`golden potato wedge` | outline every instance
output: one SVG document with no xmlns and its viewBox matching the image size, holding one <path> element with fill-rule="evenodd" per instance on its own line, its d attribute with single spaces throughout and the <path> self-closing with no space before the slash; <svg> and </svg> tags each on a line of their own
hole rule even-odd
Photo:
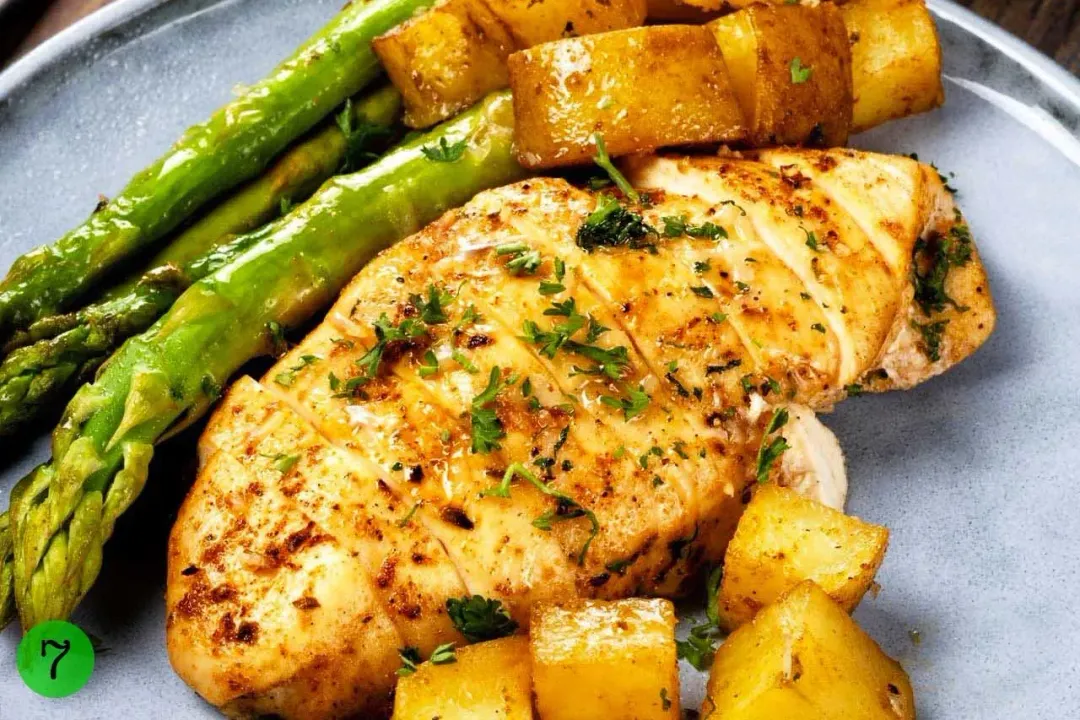
<svg viewBox="0 0 1080 720">
<path fill-rule="evenodd" d="M 844 6 L 842 12 L 851 43 L 854 105 L 852 123 L 852 132 L 861 132 L 890 120 L 928 111 L 942 104 L 944 96 L 941 74 L 941 50 L 933 20 L 923 0 L 858 0 Z"/>
<path fill-rule="evenodd" d="M 676 720 L 680 717 L 679 686 L 674 628 L 676 622 L 674 608 L 670 600 L 630 599 L 617 601 L 586 601 L 561 607 L 551 606 L 533 608 L 530 637 L 533 674 L 533 688 L 538 714 L 545 720 L 607 720 L 614 717 L 623 720 Z"/>
<path fill-rule="evenodd" d="M 740 140 L 745 135 L 741 114 L 730 86 L 722 57 L 710 32 L 702 26 L 668 25 L 632 29 L 549 43 L 511 55 L 509 64 L 516 123 L 515 142 L 518 161 L 528 168 L 544 168 L 588 162 L 595 152 L 595 133 L 602 134 L 610 155 L 620 155 L 674 145 Z"/>
<path fill-rule="evenodd" d="M 913 720 L 915 713 L 913 693 L 909 678 L 901 666 L 886 655 L 874 641 L 860 629 L 848 613 L 810 580 L 797 586 L 730 635 L 716 652 L 701 716 L 731 720 L 773 720 L 783 718 L 806 720 Z"/>
<path fill-rule="evenodd" d="M 740 519 L 734 536 L 726 551 L 720 597 L 721 616 L 734 627 L 748 621 L 761 609 L 803 581 L 813 580 L 847 611 L 852 612 L 871 585 L 884 557 L 888 541 L 888 529 L 867 523 L 804 497 L 788 488 L 769 483 L 759 489 Z"/>
<path fill-rule="evenodd" d="M 851 53 L 843 17 L 833 4 L 826 2 L 813 7 L 798 5 L 753 5 L 739 12 L 715 20 L 708 24 L 722 50 L 734 89 L 749 129 L 748 141 L 752 146 L 808 144 L 836 146 L 845 144 L 851 126 L 852 96 Z"/>
<path fill-rule="evenodd" d="M 528 48 L 543 43 L 566 37 L 582 36 L 635 27 L 643 24 L 646 17 L 646 0 L 485 0 L 490 8 L 508 27 L 521 48 Z"/>
<path fill-rule="evenodd" d="M 470 106 L 490 92 L 508 85 L 506 58 L 517 48 L 509 33 L 480 0 L 446 0 L 374 40 L 373 47 L 393 83 L 402 94 L 406 110 L 405 123 L 414 128 L 426 127 L 445 119 Z"/>
<path fill-rule="evenodd" d="M 456 650 L 456 662 L 437 665 L 427 662 L 420 664 L 414 674 L 402 676 L 397 683 L 393 716 L 394 720 L 430 720 L 437 717 L 443 720 L 473 720 L 477 718 L 497 718 L 509 720 L 529 720 L 533 719 L 530 679 L 529 640 L 522 636 L 514 636 L 463 647 Z"/>
</svg>

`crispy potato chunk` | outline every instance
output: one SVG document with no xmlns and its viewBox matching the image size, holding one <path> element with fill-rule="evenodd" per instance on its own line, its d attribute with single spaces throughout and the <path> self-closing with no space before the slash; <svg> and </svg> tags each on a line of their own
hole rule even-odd
<svg viewBox="0 0 1080 720">
<path fill-rule="evenodd" d="M 522 49 L 565 37 L 582 36 L 639 26 L 644 23 L 646 16 L 646 0 L 486 0 L 490 8 L 510 29 Z"/>
<path fill-rule="evenodd" d="M 392 82 L 402 94 L 406 109 L 405 120 L 410 127 L 427 127 L 451 116 L 474 103 L 490 92 L 508 85 L 506 58 L 517 48 L 509 33 L 481 2 L 474 0 L 445 0 L 421 15 L 413 18 L 373 41 L 373 48 L 382 62 Z"/>
<path fill-rule="evenodd" d="M 645 0 L 443 0 L 425 12 L 396 27 L 373 42 L 373 47 L 394 84 L 402 93 L 406 108 L 405 123 L 416 128 L 427 127 L 450 117 L 480 100 L 488 93 L 508 86 L 506 59 L 515 50 L 569 35 L 585 34 L 637 26 L 645 20 Z"/>
<path fill-rule="evenodd" d="M 733 627 L 749 621 L 760 608 L 775 601 L 780 595 L 806 580 L 813 580 L 848 612 L 852 612 L 871 585 L 884 557 L 888 540 L 888 529 L 862 521 L 802 496 L 790 489 L 769 483 L 757 492 L 739 521 L 735 534 L 726 552 L 720 598 L 721 614 Z"/>
<path fill-rule="evenodd" d="M 536 169 L 587 162 L 595 152 L 595 133 L 602 134 L 609 153 L 619 155 L 667 146 L 737 140 L 745 135 L 741 114 L 728 80 L 724 62 L 710 32 L 701 26 L 672 25 L 640 28 L 552 42 L 512 55 L 509 61 L 511 85 L 514 92 L 516 156 L 525 167 Z"/>
<path fill-rule="evenodd" d="M 534 693 L 538 714 L 545 720 L 606 720 L 610 718 L 645 720 L 676 720 L 680 717 L 679 686 L 674 629 L 676 621 L 673 604 L 667 600 L 630 599 L 618 601 L 586 601 L 561 607 L 550 606 L 534 608 L 531 621 L 531 647 Z"/>
<path fill-rule="evenodd" d="M 783 596 L 729 636 L 716 653 L 701 716 L 729 720 L 772 720 L 784 717 L 805 720 L 912 720 L 916 715 L 910 679 L 898 663 L 888 657 L 873 640 L 860 629 L 846 611 L 811 581 L 806 581 Z"/>
<path fill-rule="evenodd" d="M 456 651 L 456 662 L 438 665 L 427 662 L 420 665 L 415 673 L 401 677 L 397 683 L 393 720 L 430 720 L 436 717 L 446 720 L 471 720 L 477 718 L 504 718 L 508 720 L 529 720 L 533 719 L 530 679 L 529 641 L 526 637 L 514 636 L 463 647 Z"/>
<path fill-rule="evenodd" d="M 842 13 L 851 41 L 854 106 L 852 124 L 852 132 L 860 132 L 891 120 L 927 111 L 939 106 L 945 100 L 941 77 L 941 50 L 933 20 L 923 0 L 859 0 L 844 6 Z"/>
<path fill-rule="evenodd" d="M 814 7 L 795 5 L 754 5 L 742 11 L 718 19 L 708 24 L 720 46 L 749 129 L 749 142 L 752 146 L 805 144 L 839 146 L 846 142 L 851 123 L 852 101 L 851 53 L 842 15 L 836 7 L 827 2 Z"/>
</svg>

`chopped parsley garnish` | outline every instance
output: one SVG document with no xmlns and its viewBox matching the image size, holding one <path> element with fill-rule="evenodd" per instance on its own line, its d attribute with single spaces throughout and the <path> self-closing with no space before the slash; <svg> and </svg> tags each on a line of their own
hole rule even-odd
<svg viewBox="0 0 1080 720">
<path fill-rule="evenodd" d="M 287 474 L 298 462 L 301 456 L 297 454 L 292 455 L 281 453 L 273 455 L 262 455 L 273 461 L 275 469 L 283 475 Z"/>
<path fill-rule="evenodd" d="M 337 393 L 340 389 L 341 385 L 341 381 L 332 370 L 328 375 L 328 381 L 329 387 L 332 393 Z"/>
<path fill-rule="evenodd" d="M 694 261 L 693 266 L 694 272 L 697 274 L 702 274 L 706 273 L 711 269 L 711 265 L 709 261 L 705 260 L 706 261 Z"/>
<path fill-rule="evenodd" d="M 614 184 L 622 191 L 631 202 L 637 204 L 641 203 L 641 197 L 622 174 L 615 166 L 607 152 L 603 137 L 600 133 L 595 133 L 593 138 L 598 152 L 593 159 L 596 164 L 605 171 Z"/>
<path fill-rule="evenodd" d="M 663 449 L 657 446 L 653 446 L 638 458 L 638 463 L 642 469 L 648 469 L 650 456 L 662 457 L 663 453 Z"/>
<path fill-rule="evenodd" d="M 518 623 L 512 619 L 508 612 L 499 600 L 486 598 L 478 595 L 460 597 L 446 600 L 446 609 L 453 626 L 471 642 L 477 642 L 505 637 L 513 634 L 518 629 Z"/>
<path fill-rule="evenodd" d="M 790 446 L 782 435 L 778 435 L 770 440 L 770 436 L 777 432 L 785 426 L 789 419 L 789 414 L 787 408 L 778 408 L 773 414 L 765 430 L 757 456 L 756 465 L 756 478 L 758 483 L 763 483 L 767 481 L 772 467 L 776 461 Z"/>
<path fill-rule="evenodd" d="M 657 230 L 643 220 L 641 215 L 626 209 L 613 195 L 603 194 L 598 197 L 597 207 L 587 218 L 578 230 L 576 239 L 579 246 L 590 253 L 600 246 L 615 247 L 626 247 L 632 249 L 651 249 L 655 252 L 655 245 L 647 239 L 658 236 Z"/>
<path fill-rule="evenodd" d="M 429 377 L 437 373 L 439 369 L 439 365 L 437 357 L 433 351 L 429 349 L 423 356 L 421 362 L 418 372 L 421 377 Z"/>
<path fill-rule="evenodd" d="M 360 168 L 376 158 L 378 154 L 371 152 L 372 142 L 389 138 L 392 132 L 388 127 L 364 121 L 357 122 L 353 115 L 351 99 L 346 101 L 344 107 L 335 117 L 335 121 L 346 141 L 346 148 L 343 160 L 337 173 L 346 173 Z"/>
<path fill-rule="evenodd" d="M 742 363 L 741 359 L 733 359 L 721 365 L 708 365 L 706 368 L 706 375 L 723 373 L 725 371 L 739 367 Z M 744 389 L 747 389 L 747 393 L 751 392 L 747 388 L 748 376 L 743 378 L 744 382 Z"/>
<path fill-rule="evenodd" d="M 612 379 L 620 379 L 623 370 L 629 363 L 628 350 L 622 346 L 603 348 L 594 344 L 601 335 L 609 330 L 589 315 L 588 319 L 577 311 L 575 298 L 569 298 L 563 301 L 552 303 L 552 307 L 544 311 L 544 315 L 567 318 L 563 322 L 553 323 L 549 330 L 543 330 L 536 322 L 529 320 L 524 321 L 522 339 L 534 345 L 540 346 L 540 355 L 553 359 L 560 349 L 595 362 L 594 368 L 574 368 L 584 374 L 602 374 Z M 584 343 L 570 339 L 585 326 L 587 321 L 588 326 Z"/>
<path fill-rule="evenodd" d="M 705 286 L 692 286 L 690 289 L 693 293 L 699 297 L 710 299 L 715 297 L 715 295 L 709 287 Z"/>
<path fill-rule="evenodd" d="M 687 660 L 698 671 L 707 671 L 711 665 L 715 651 L 715 640 L 719 633 L 718 596 L 722 573 L 722 567 L 715 567 L 708 575 L 706 585 L 706 623 L 692 627 L 686 640 L 676 641 L 677 657 Z"/>
<path fill-rule="evenodd" d="M 361 369 L 361 375 L 348 381 L 347 388 L 352 390 L 376 377 L 385 351 L 391 344 L 411 341 L 425 334 L 426 330 L 420 322 L 414 319 L 406 319 L 396 326 L 391 323 L 387 315 L 384 312 L 374 324 L 377 342 L 355 363 Z"/>
<path fill-rule="evenodd" d="M 813 71 L 812 67 L 804 65 L 799 57 L 795 57 L 791 62 L 789 66 L 792 84 L 803 84 L 809 80 Z"/>
<path fill-rule="evenodd" d="M 750 286 L 746 283 L 741 281 L 735 281 L 735 285 L 738 290 L 742 293 L 746 293 L 750 290 Z"/>
<path fill-rule="evenodd" d="M 458 349 L 454 348 L 451 353 L 451 358 L 460 365 L 467 371 L 470 373 L 475 373 L 479 372 L 478 368 L 471 362 L 467 356 Z"/>
<path fill-rule="evenodd" d="M 294 384 L 297 373 L 307 366 L 318 362 L 320 358 L 313 355 L 303 355 L 297 365 L 293 366 L 288 370 L 277 374 L 274 378 L 274 382 L 284 387 L 290 387 Z"/>
<path fill-rule="evenodd" d="M 512 480 L 516 476 L 522 477 L 544 494 L 557 499 L 556 509 L 545 512 L 533 520 L 532 525 L 541 530 L 550 531 L 555 523 L 562 522 L 584 517 L 589 519 L 591 526 L 591 532 L 578 554 L 577 563 L 581 566 L 589 548 L 599 531 L 599 523 L 594 513 L 582 506 L 573 498 L 539 479 L 521 463 L 517 462 L 508 467 L 500 484 L 484 490 L 481 495 L 509 498 Z"/>
<path fill-rule="evenodd" d="M 663 687 L 660 691 L 660 695 L 662 706 L 662 711 L 668 711 L 671 707 L 672 702 L 668 695 L 667 689 Z"/>
<path fill-rule="evenodd" d="M 612 573 L 622 576 L 626 574 L 627 569 L 632 565 L 636 558 L 630 558 L 628 559 L 622 559 L 613 561 L 606 564 L 605 569 Z"/>
<path fill-rule="evenodd" d="M 524 243 L 507 243 L 496 247 L 496 254 L 500 256 L 510 256 L 510 260 L 506 264 L 506 268 L 514 275 L 527 274 L 532 275 L 536 273 L 542 262 L 539 252 L 532 249 Z"/>
<path fill-rule="evenodd" d="M 812 231 L 808 230 L 805 228 L 801 228 L 806 235 L 805 245 L 815 251 L 820 251 L 820 248 L 816 234 Z"/>
<path fill-rule="evenodd" d="M 405 528 L 409 523 L 416 513 L 421 505 L 419 502 L 414 504 L 407 514 L 397 523 L 397 528 Z"/>
<path fill-rule="evenodd" d="M 823 324 L 819 323 L 815 323 L 811 325 L 811 329 L 817 332 L 824 334 L 826 333 L 826 329 Z"/>
<path fill-rule="evenodd" d="M 711 222 L 705 222 L 699 225 L 690 224 L 686 215 L 679 216 L 666 216 L 661 218 L 663 225 L 663 236 L 670 238 L 685 236 L 696 238 L 706 238 L 715 240 L 729 237 L 725 229 Z"/>
<path fill-rule="evenodd" d="M 472 453 L 486 454 L 501 447 L 499 441 L 505 437 L 503 426 L 494 409 L 488 407 L 495 399 L 502 386 L 500 368 L 496 366 L 491 369 L 488 386 L 472 400 L 471 411 L 472 439 Z"/>
<path fill-rule="evenodd" d="M 474 304 L 470 304 L 466 309 L 458 322 L 455 326 L 455 330 L 461 329 L 471 324 L 476 324 L 482 322 L 483 318 L 481 314 L 477 310 Z"/>
<path fill-rule="evenodd" d="M 419 664 L 423 662 L 420 654 L 419 649 L 413 646 L 407 646 L 398 650 L 403 665 L 397 671 L 397 675 L 402 676 L 410 675 L 416 672 Z"/>
<path fill-rule="evenodd" d="M 727 315 L 725 313 L 715 312 L 709 315 L 708 318 L 711 322 L 715 324 L 719 324 L 723 322 L 727 319 Z"/>
<path fill-rule="evenodd" d="M 449 143 L 445 137 L 442 137 L 437 145 L 430 145 L 422 147 L 421 151 L 429 160 L 437 162 L 455 162 L 461 159 L 465 152 L 468 146 L 467 140 L 463 139 L 454 143 Z"/>
<path fill-rule="evenodd" d="M 845 388 L 847 395 L 851 397 L 856 397 L 862 395 L 864 391 L 862 385 L 858 384 L 848 384 Z"/>
<path fill-rule="evenodd" d="M 628 421 L 643 412 L 650 402 L 650 397 L 644 390 L 643 386 L 639 385 L 636 389 L 628 386 L 626 390 L 626 397 L 618 397 L 603 395 L 599 398 L 602 403 L 609 406 L 623 411 L 624 419 Z"/>
<path fill-rule="evenodd" d="M 948 319 L 934 322 L 923 324 L 911 320 L 911 325 L 920 335 L 922 343 L 922 350 L 930 361 L 935 362 L 940 361 L 940 354 L 942 338 L 946 327 L 949 323 Z"/>
<path fill-rule="evenodd" d="M 561 282 L 541 281 L 539 288 L 539 293 L 542 295 L 552 295 L 560 293 L 566 290 L 565 286 Z"/>
<path fill-rule="evenodd" d="M 429 659 L 432 664 L 437 665 L 451 664 L 457 662 L 453 642 L 439 645 L 434 649 Z"/>
<path fill-rule="evenodd" d="M 972 239 L 968 226 L 961 224 L 953 226 L 945 235 L 939 235 L 926 239 L 921 239 L 915 243 L 912 269 L 915 292 L 915 300 L 926 314 L 943 311 L 948 304 L 962 311 L 967 309 L 958 305 L 946 292 L 945 284 L 951 268 L 965 266 L 972 258 Z"/>
<path fill-rule="evenodd" d="M 438 288 L 433 284 L 429 284 L 426 301 L 420 294 L 411 294 L 409 298 L 410 304 L 420 312 L 421 319 L 428 325 L 442 324 L 448 321 L 445 309 L 455 298 L 448 292 Z"/>
</svg>

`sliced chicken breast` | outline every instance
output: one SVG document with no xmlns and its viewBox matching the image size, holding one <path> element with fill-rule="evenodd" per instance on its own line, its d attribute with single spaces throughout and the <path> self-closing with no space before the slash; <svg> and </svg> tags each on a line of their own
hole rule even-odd
<svg viewBox="0 0 1080 720">
<path fill-rule="evenodd" d="M 485 193 L 380 256 L 352 281 L 323 323 L 260 380 L 236 382 L 212 420 L 201 445 L 202 469 L 171 533 L 167 597 L 169 654 L 178 673 L 205 698 L 234 715 L 273 713 L 289 718 L 380 716 L 388 706 L 400 648 L 417 647 L 425 658 L 439 642 L 465 642 L 446 613 L 446 600 L 475 594 L 500 601 L 523 628 L 533 604 L 585 597 L 680 594 L 704 565 L 719 559 L 757 482 L 782 482 L 833 506 L 842 506 L 847 484 L 840 447 L 814 416 L 863 384 L 868 391 L 910 386 L 961 360 L 986 340 L 994 319 L 987 283 L 969 234 L 953 243 L 949 271 L 927 290 L 928 271 L 944 241 L 967 229 L 935 172 L 910 159 L 843 151 L 764 151 L 749 157 L 646 157 L 630 161 L 627 174 L 649 199 L 640 221 L 655 229 L 617 247 L 582 248 L 579 232 L 611 218 L 612 201 L 558 179 L 536 179 Z M 926 303 L 930 289 L 947 295 L 950 302 Z M 933 334 L 908 328 L 943 322 Z"/>
</svg>

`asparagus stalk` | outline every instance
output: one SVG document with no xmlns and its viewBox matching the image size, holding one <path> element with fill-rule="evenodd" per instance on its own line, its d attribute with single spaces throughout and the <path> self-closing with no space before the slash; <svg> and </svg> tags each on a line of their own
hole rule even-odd
<svg viewBox="0 0 1080 720">
<path fill-rule="evenodd" d="M 150 327 L 188 286 L 244 253 L 259 237 L 247 234 L 229 242 L 231 236 L 255 228 L 279 214 L 283 201 L 302 201 L 345 163 L 361 163 L 372 149 L 384 146 L 401 108 L 400 95 L 390 85 L 355 103 L 350 103 L 334 123 L 284 155 L 267 174 L 250 183 L 187 230 L 151 262 L 152 269 L 108 293 L 105 300 L 72 314 L 46 317 L 15 337 L 12 347 L 23 341 L 34 343 L 14 349 L 0 364 L 0 437 L 10 434 L 48 408 L 73 393 L 124 340 Z"/>
<path fill-rule="evenodd" d="M 370 41 L 431 4 L 432 0 L 374 0 L 350 4 L 265 79 L 215 113 L 207 122 L 191 127 L 165 155 L 134 177 L 119 195 L 54 244 L 36 249 L 18 259 L 0 285 L 0 341 L 44 316 L 61 312 L 120 262 L 153 245 L 213 197 L 258 174 L 282 150 L 382 72 Z"/>
<path fill-rule="evenodd" d="M 201 416 L 218 395 L 222 384 L 248 360 L 270 350 L 281 327 L 295 327 L 331 300 L 374 254 L 480 191 L 524 176 L 512 155 L 512 102 L 508 93 L 498 93 L 461 116 L 396 149 L 364 171 L 330 180 L 307 202 L 260 232 L 258 240 L 242 256 L 191 286 L 151 329 L 127 341 L 101 370 L 93 383 L 82 387 L 69 404 L 52 440 L 53 459 L 16 485 L 11 495 L 10 518 L 13 538 L 15 596 L 24 629 L 44 620 L 67 617 L 92 585 L 101 567 L 103 546 L 119 517 L 145 485 L 154 443 Z"/>
</svg>

